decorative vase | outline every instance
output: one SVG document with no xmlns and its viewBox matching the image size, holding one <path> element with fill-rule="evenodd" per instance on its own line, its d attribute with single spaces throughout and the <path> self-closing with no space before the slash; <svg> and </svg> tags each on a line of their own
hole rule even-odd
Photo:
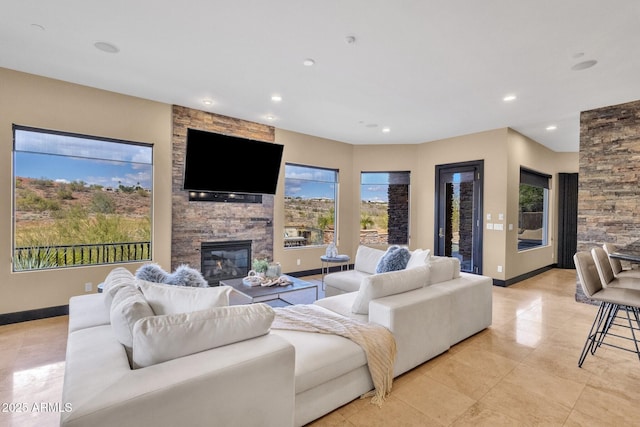
<svg viewBox="0 0 640 427">
<path fill-rule="evenodd" d="M 276 278 L 280 277 L 281 273 L 281 267 L 280 263 L 276 262 L 271 262 L 267 268 L 266 277 L 271 278 Z"/>
<path fill-rule="evenodd" d="M 338 251 L 336 246 L 335 243 L 331 242 L 327 247 L 325 255 L 330 258 L 334 258 L 338 255 Z"/>
</svg>

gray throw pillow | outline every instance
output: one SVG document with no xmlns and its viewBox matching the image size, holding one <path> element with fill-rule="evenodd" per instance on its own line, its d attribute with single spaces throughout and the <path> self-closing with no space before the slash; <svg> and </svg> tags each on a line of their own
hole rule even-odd
<svg viewBox="0 0 640 427">
<path fill-rule="evenodd" d="M 381 273 L 401 270 L 405 268 L 411 256 L 411 252 L 406 248 L 395 245 L 389 247 L 376 266 L 376 273 Z"/>
<path fill-rule="evenodd" d="M 200 287 L 208 287 L 208 284 L 200 272 L 184 264 L 177 267 L 174 273 L 168 273 L 161 268 L 158 264 L 148 263 L 139 268 L 136 272 L 136 278 L 150 282 L 181 286 Z"/>
</svg>

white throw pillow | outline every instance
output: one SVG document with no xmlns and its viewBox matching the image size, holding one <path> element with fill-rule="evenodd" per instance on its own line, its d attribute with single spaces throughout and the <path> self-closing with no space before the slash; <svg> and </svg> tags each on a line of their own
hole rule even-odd
<svg viewBox="0 0 640 427">
<path fill-rule="evenodd" d="M 369 301 L 379 298 L 401 293 L 424 287 L 429 283 L 429 267 L 425 265 L 420 267 L 372 275 L 364 278 L 358 291 L 358 294 L 353 303 L 352 312 L 359 314 L 369 314 Z"/>
<path fill-rule="evenodd" d="M 229 305 L 229 294 L 233 288 L 227 286 L 221 286 L 205 288 L 181 286 L 163 284 L 145 281 L 146 280 L 136 279 L 137 284 L 155 314 L 159 315 L 185 313 Z"/>
<path fill-rule="evenodd" d="M 103 288 L 104 300 L 106 308 L 110 310 L 112 304 L 113 298 L 120 288 L 126 286 L 135 287 L 135 277 L 130 271 L 123 267 L 117 267 L 108 274 L 103 283 Z"/>
<path fill-rule="evenodd" d="M 110 311 L 110 321 L 114 335 L 119 342 L 124 346 L 131 363 L 131 352 L 133 344 L 133 338 L 132 331 L 135 323 L 142 318 L 154 316 L 154 313 L 142 294 L 135 286 L 126 286 L 121 288 L 114 296 Z"/>
<path fill-rule="evenodd" d="M 369 246 L 360 245 L 357 250 L 355 259 L 354 264 L 354 269 L 366 273 L 371 274 L 375 274 L 377 265 L 380 259 L 385 253 L 385 251 L 379 249 L 368 247 Z"/>
<path fill-rule="evenodd" d="M 430 249 L 417 249 L 412 252 L 409 260 L 405 269 L 409 269 L 425 265 L 428 261 L 430 256 Z"/>
<path fill-rule="evenodd" d="M 133 332 L 133 368 L 141 368 L 188 355 L 267 334 L 274 319 L 274 310 L 266 304 L 253 304 L 236 306 L 220 307 L 195 312 L 151 317 L 145 318 L 136 323 Z"/>
</svg>

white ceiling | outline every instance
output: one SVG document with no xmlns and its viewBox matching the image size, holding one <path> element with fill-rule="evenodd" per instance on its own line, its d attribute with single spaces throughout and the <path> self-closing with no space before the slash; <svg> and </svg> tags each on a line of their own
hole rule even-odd
<svg viewBox="0 0 640 427">
<path fill-rule="evenodd" d="M 640 0 L 321 0 L 184 0 L 64 0 L 0 0 L 0 66 L 171 104 L 176 104 L 354 144 L 419 143 L 508 126 L 556 151 L 579 151 L 579 111 L 640 99 Z M 93 47 L 98 40 L 118 46 L 119 53 L 106 53 Z M 596 66 L 578 72 L 570 68 L 585 60 L 598 60 Z M 507 104 L 502 97 L 514 93 L 518 99 Z M 304 58 L 315 59 L 315 66 L 304 67 Z M 270 99 L 275 93 L 283 98 L 277 103 Z M 202 99 L 213 99 L 213 105 L 205 106 Z M 346 43 L 347 36 L 355 37 L 355 43 Z M 556 131 L 544 130 L 550 125 L 557 125 Z"/>
</svg>

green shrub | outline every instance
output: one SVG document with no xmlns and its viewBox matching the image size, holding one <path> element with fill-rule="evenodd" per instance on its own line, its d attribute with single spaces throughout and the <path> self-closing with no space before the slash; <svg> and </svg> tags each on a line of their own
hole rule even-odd
<svg viewBox="0 0 640 427">
<path fill-rule="evenodd" d="M 62 186 L 58 189 L 57 193 L 57 197 L 61 200 L 73 200 L 73 193 L 71 189 L 66 186 Z"/>
<path fill-rule="evenodd" d="M 33 211 L 37 212 L 52 211 L 56 211 L 60 210 L 60 205 L 58 201 L 45 199 L 34 192 L 30 190 L 20 190 L 16 196 L 16 205 L 18 210 L 25 211 Z"/>
<path fill-rule="evenodd" d="M 14 271 L 22 271 L 39 269 L 52 268 L 57 266 L 55 249 L 47 247 L 42 248 L 40 247 L 33 247 L 29 248 L 26 248 L 19 251 L 15 254 L 13 261 Z"/>
<path fill-rule="evenodd" d="M 91 203 L 91 210 L 94 212 L 104 214 L 112 214 L 116 212 L 116 204 L 112 197 L 108 194 L 104 192 L 100 191 L 93 192 Z"/>
</svg>

